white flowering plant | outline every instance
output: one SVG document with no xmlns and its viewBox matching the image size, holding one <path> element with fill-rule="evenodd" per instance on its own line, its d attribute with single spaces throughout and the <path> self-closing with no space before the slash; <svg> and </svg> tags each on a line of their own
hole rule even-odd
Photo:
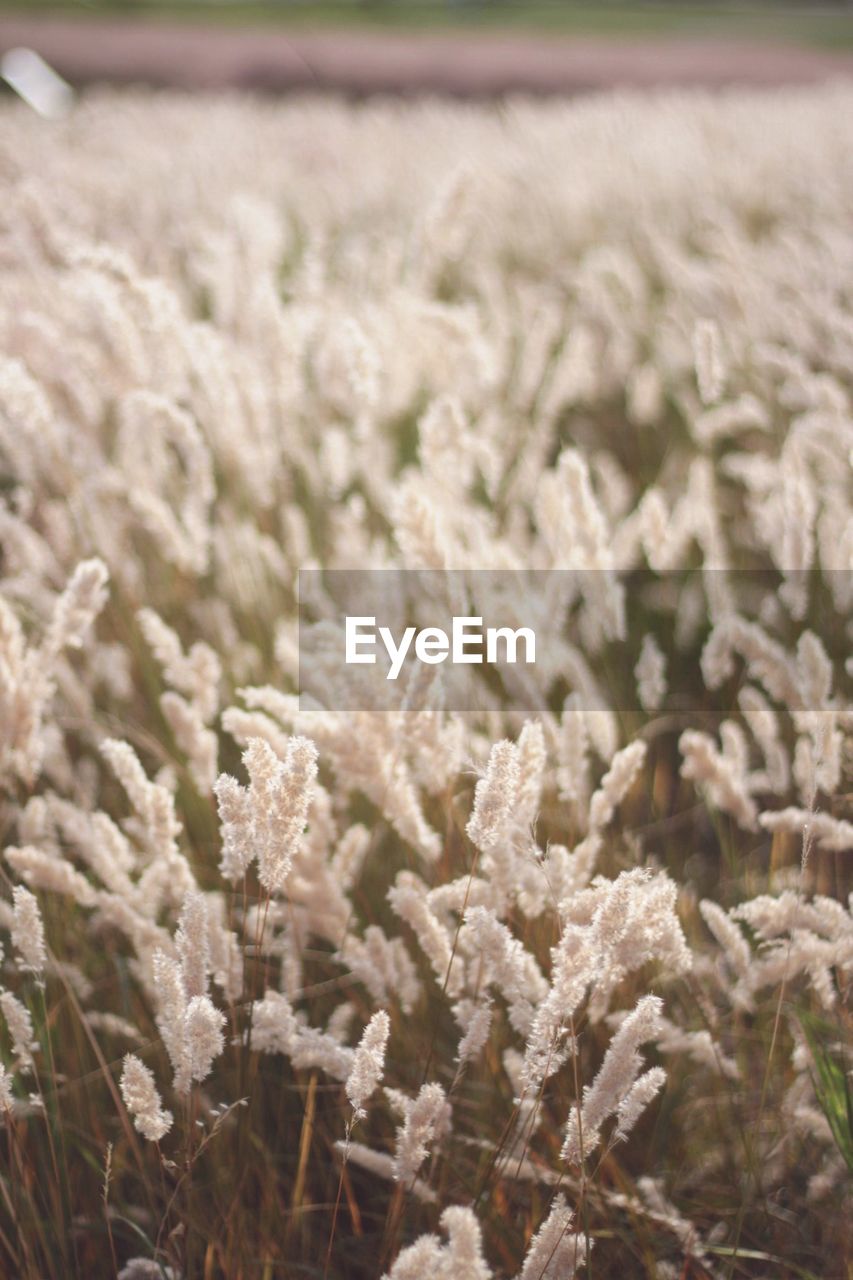
<svg viewBox="0 0 853 1280">
<path fill-rule="evenodd" d="M 91 92 L 59 123 L 0 106 L 0 790 L 0 1127 L 0 1274 L 34 1280 L 84 1277 L 562 1280 L 575 1274 L 684 1280 L 838 1276 L 846 1223 L 837 1206 L 850 1168 L 851 608 L 853 601 L 853 168 L 848 137 L 853 91 L 828 89 L 491 105 L 292 102 Z M 570 639 L 519 670 L 525 715 L 483 679 L 481 708 L 457 712 L 434 689 L 385 711 L 335 706 L 335 670 L 321 670 L 327 703 L 299 697 L 298 572 L 369 568 L 477 571 L 560 570 L 561 592 L 537 601 L 541 617 L 571 619 Z M 319 576 L 310 605 L 321 625 L 332 607 Z M 644 586 L 627 611 L 625 576 L 638 569 Z"/>
</svg>

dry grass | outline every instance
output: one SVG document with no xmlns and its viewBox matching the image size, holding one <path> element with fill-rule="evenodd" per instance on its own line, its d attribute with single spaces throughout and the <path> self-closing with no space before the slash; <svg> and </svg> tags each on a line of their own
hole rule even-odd
<svg viewBox="0 0 853 1280">
<path fill-rule="evenodd" d="M 793 94 L 612 100 L 488 109 L 95 95 L 55 125 L 6 106 L 0 116 L 0 254 L 5 278 L 0 310 L 0 722 L 3 984 L 0 1274 L 11 1276 L 339 1277 L 646 1277 L 842 1277 L 846 1217 L 838 1210 L 852 1154 L 846 1066 L 851 959 L 849 650 L 853 529 L 850 479 L 853 286 L 850 90 Z M 588 569 L 553 605 L 582 639 L 535 673 L 542 714 L 364 713 L 301 709 L 296 699 L 296 571 L 308 566 Z M 129 1094 L 126 1053 L 148 1066 L 161 1101 Z M 644 570 L 622 629 L 617 570 Z M 391 1026 L 384 1054 L 380 1022 L 354 1076 L 353 1051 L 379 1009 Z M 461 1067 L 459 1042 L 477 1016 L 484 1035 Z M 632 1095 L 639 1115 L 625 1142 L 615 1135 Z M 644 1107 L 630 1086 L 652 1068 Z M 656 650 L 667 660 L 664 687 L 652 678 Z M 589 711 L 590 680 L 610 709 Z"/>
</svg>

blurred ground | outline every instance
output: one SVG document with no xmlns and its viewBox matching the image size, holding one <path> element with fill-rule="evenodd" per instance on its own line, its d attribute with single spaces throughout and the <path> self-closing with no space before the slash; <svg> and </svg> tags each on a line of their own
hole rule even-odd
<svg viewBox="0 0 853 1280">
<path fill-rule="evenodd" d="M 853 50 L 806 47 L 780 41 L 672 36 L 657 39 L 492 32 L 345 31 L 213 26 L 159 19 L 106 16 L 80 18 L 0 13 L 0 53 L 16 46 L 32 47 L 74 85 L 103 81 L 210 89 L 229 87 L 266 91 L 331 90 L 359 95 L 381 92 L 438 92 L 464 96 L 484 96 L 508 92 L 577 93 L 615 87 L 766 85 L 800 84 L 853 74 Z"/>
</svg>

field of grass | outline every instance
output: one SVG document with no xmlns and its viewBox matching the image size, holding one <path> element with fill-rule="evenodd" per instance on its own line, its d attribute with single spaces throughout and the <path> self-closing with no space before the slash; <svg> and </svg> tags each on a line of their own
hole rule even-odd
<svg viewBox="0 0 853 1280">
<path fill-rule="evenodd" d="M 485 104 L 307 101 L 91 91 L 53 121 L 6 99 L 0 106 L 0 1080 L 0 1277 L 13 1280 L 712 1280 L 847 1280 L 851 1123 L 853 449 L 853 89 L 819 89 Z M 535 663 L 469 668 L 464 703 L 445 666 L 409 665 L 395 685 L 343 663 L 336 582 L 360 616 L 384 612 L 394 633 L 453 613 L 536 630 Z"/>
<path fill-rule="evenodd" d="M 512 0 L 376 0 L 26 0 L 1 0 L 0 11 L 18 12 L 161 17 L 224 24 L 273 24 L 278 26 L 359 29 L 384 29 L 415 32 L 439 30 L 545 32 L 567 36 L 587 35 L 638 38 L 675 37 L 786 41 L 829 48 L 853 45 L 853 14 L 847 4 L 833 4 L 741 3 L 665 0 L 629 3 L 611 0 L 594 3 L 589 0 L 534 0 L 522 4 Z"/>
</svg>

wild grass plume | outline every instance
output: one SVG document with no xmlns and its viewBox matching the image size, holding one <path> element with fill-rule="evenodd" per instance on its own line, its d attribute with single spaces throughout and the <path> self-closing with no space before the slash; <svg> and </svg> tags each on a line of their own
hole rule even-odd
<svg viewBox="0 0 853 1280">
<path fill-rule="evenodd" d="M 8 103 L 0 111 L 0 819 L 0 1140 L 0 1275 L 30 1280 L 109 1276 L 564 1280 L 570 1276 L 713 1280 L 845 1276 L 845 1196 L 853 1163 L 850 1092 L 851 608 L 853 601 L 853 149 L 853 90 L 842 85 L 819 90 L 471 106 L 89 94 L 65 121 L 48 123 Z M 326 706 L 299 698 L 298 569 L 454 569 L 530 570 L 572 570 L 538 609 L 566 624 L 563 646 L 528 673 L 526 717 L 483 682 L 483 710 L 340 710 L 330 669 Z M 329 611 L 321 586 L 309 604 L 321 624 Z"/>
</svg>

